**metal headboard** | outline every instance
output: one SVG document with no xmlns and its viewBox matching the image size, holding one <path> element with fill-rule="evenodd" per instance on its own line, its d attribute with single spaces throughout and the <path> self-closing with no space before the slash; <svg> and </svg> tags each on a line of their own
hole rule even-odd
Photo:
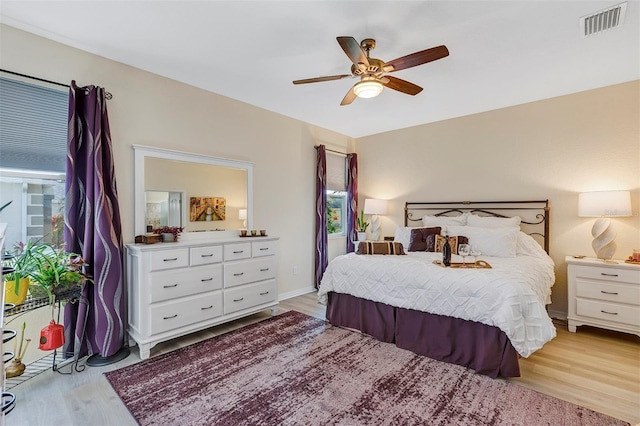
<svg viewBox="0 0 640 426">
<path fill-rule="evenodd" d="M 549 200 L 503 201 L 484 201 L 474 202 L 470 201 L 454 202 L 405 202 L 404 226 L 410 226 L 422 221 L 422 217 L 426 214 L 437 216 L 449 216 L 466 212 L 474 213 L 484 216 L 500 217 L 505 218 L 515 216 L 521 216 L 521 229 L 529 235 L 542 238 L 544 250 L 549 254 Z"/>
</svg>

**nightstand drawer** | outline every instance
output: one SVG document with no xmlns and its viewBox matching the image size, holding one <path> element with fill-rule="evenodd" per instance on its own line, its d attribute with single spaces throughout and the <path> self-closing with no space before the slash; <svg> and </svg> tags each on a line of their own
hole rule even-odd
<svg viewBox="0 0 640 426">
<path fill-rule="evenodd" d="M 640 327 L 640 307 L 592 300 L 577 299 L 577 314 L 580 316 L 590 317 L 608 321 Z"/>
<path fill-rule="evenodd" d="M 640 269 L 636 270 L 633 270 L 617 268 L 592 266 L 584 266 L 580 265 L 579 267 L 575 267 L 575 271 L 576 277 L 583 278 L 589 278 L 597 280 L 603 280 L 617 282 L 622 282 L 640 284 Z"/>
<path fill-rule="evenodd" d="M 576 280 L 576 296 L 578 297 L 602 300 L 635 305 L 640 305 L 640 286 L 629 284 L 620 284 L 593 280 L 577 277 Z"/>
</svg>

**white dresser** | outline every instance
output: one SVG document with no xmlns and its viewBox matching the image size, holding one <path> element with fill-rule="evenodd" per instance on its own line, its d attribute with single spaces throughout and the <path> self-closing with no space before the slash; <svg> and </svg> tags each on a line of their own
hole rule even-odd
<svg viewBox="0 0 640 426">
<path fill-rule="evenodd" d="M 587 325 L 640 335 L 640 266 L 628 264 L 621 260 L 614 264 L 591 258 L 576 259 L 568 255 L 565 259 L 568 265 L 568 327 L 570 332 L 576 332 L 576 326 Z"/>
<path fill-rule="evenodd" d="M 276 277 L 277 237 L 236 238 L 186 241 L 173 243 L 139 244 L 127 244 L 128 333 L 130 345 L 138 343 L 141 359 L 149 358 L 152 347 L 161 342 L 271 308 L 274 315 L 278 302 Z"/>
</svg>

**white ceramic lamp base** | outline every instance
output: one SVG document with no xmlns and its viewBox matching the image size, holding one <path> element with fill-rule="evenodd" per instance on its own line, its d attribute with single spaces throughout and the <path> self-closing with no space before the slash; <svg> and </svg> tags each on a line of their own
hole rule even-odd
<svg viewBox="0 0 640 426">
<path fill-rule="evenodd" d="M 376 241 L 378 241 L 380 237 L 380 219 L 378 215 L 373 215 L 371 218 L 371 240 Z"/>
<path fill-rule="evenodd" d="M 597 258 L 607 260 L 612 259 L 617 247 L 615 240 L 617 234 L 613 227 L 609 218 L 598 218 L 595 222 L 592 228 L 592 235 L 594 239 L 592 242 L 592 246 Z"/>
</svg>

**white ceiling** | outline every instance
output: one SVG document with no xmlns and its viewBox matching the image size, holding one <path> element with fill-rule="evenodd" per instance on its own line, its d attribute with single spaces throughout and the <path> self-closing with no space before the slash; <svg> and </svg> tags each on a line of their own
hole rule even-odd
<svg viewBox="0 0 640 426">
<path fill-rule="evenodd" d="M 0 1 L 0 22 L 123 63 L 353 137 L 359 137 L 640 79 L 640 5 L 637 0 L 629 1 L 623 27 L 587 38 L 579 33 L 579 17 L 621 3 L 617 0 L 605 1 L 199 1 Z M 338 104 L 356 80 L 349 79 L 294 86 L 291 80 L 348 73 L 351 63 L 336 41 L 336 36 L 377 39 L 377 46 L 371 56 L 386 61 L 441 44 L 448 46 L 450 57 L 392 74 L 425 88 L 414 97 L 388 89 L 374 99 L 357 99 L 349 107 Z"/>
</svg>

